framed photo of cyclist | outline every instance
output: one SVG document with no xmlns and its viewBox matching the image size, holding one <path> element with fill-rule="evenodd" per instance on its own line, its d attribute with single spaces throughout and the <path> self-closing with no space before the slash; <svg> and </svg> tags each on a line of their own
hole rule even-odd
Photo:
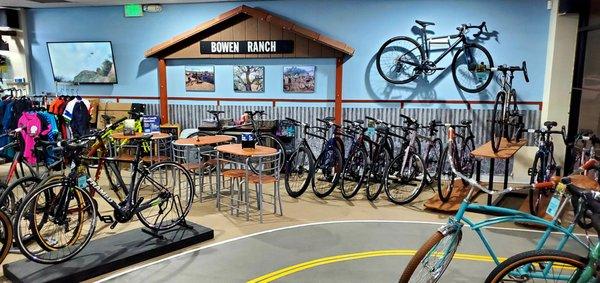
<svg viewBox="0 0 600 283">
<path fill-rule="evenodd" d="M 291 93 L 315 93 L 315 66 L 283 66 L 283 91 Z"/>
</svg>

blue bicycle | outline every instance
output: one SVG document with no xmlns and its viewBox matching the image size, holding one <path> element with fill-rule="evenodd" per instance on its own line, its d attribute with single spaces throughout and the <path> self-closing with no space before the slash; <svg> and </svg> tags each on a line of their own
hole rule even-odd
<svg viewBox="0 0 600 283">
<path fill-rule="evenodd" d="M 477 189 L 490 194 L 501 194 L 516 190 L 512 187 L 500 192 L 491 191 L 481 185 L 475 180 L 465 175 L 455 168 L 452 155 L 448 155 L 449 162 L 452 170 L 459 177 L 455 181 L 463 180 L 471 188 L 462 202 L 455 216 L 450 218 L 448 224 L 441 227 L 426 241 L 411 259 L 400 278 L 400 282 L 437 282 L 451 262 L 461 240 L 463 225 L 467 225 L 477 234 L 496 265 L 501 264 L 489 241 L 485 236 L 482 229 L 496 224 L 508 222 L 515 222 L 541 225 L 547 228 L 537 243 L 535 249 L 538 250 L 542 249 L 552 232 L 559 232 L 563 234 L 556 248 L 561 251 L 570 238 L 587 248 L 586 244 L 573 234 L 575 222 L 566 227 L 560 226 L 558 218 L 565 206 L 570 200 L 569 194 L 563 194 L 561 199 L 549 206 L 555 209 L 546 212 L 554 217 L 550 221 L 522 211 L 507 208 L 476 204 L 470 202 Z M 466 212 L 482 213 L 492 215 L 499 215 L 480 222 L 475 222 L 465 216 Z M 448 129 L 448 147 L 452 149 L 457 146 L 455 139 L 456 135 L 455 130 L 456 125 L 446 125 Z M 547 189 L 554 186 L 555 182 L 545 182 L 532 185 L 537 189 Z"/>
<path fill-rule="evenodd" d="M 333 122 L 333 117 L 328 117 L 324 119 L 317 119 L 317 121 L 325 124 L 327 131 L 331 133 L 330 137 L 324 142 L 322 150 L 315 162 L 314 170 L 311 175 L 311 183 L 314 194 L 320 198 L 324 198 L 331 194 L 338 184 L 339 182 L 342 170 L 344 158 L 343 154 L 344 150 L 344 145 L 342 140 L 337 133 L 341 127 Z"/>
</svg>

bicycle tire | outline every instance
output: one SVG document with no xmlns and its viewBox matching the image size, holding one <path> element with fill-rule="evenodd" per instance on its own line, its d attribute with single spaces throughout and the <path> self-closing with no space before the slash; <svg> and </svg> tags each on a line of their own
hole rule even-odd
<svg viewBox="0 0 600 283">
<path fill-rule="evenodd" d="M 456 178 L 456 174 L 452 170 L 451 166 L 448 159 L 448 151 L 450 147 L 446 146 L 439 161 L 437 177 L 437 187 L 438 195 L 441 201 L 445 203 L 449 200 L 453 190 L 454 186 L 454 181 Z"/>
<path fill-rule="evenodd" d="M 464 91 L 471 93 L 476 93 L 480 92 L 486 88 L 490 83 L 493 77 L 493 72 L 489 71 L 484 71 L 489 73 L 484 82 L 478 86 L 474 88 L 469 88 L 459 81 L 458 72 L 457 70 L 459 67 L 458 63 L 459 57 L 462 53 L 466 53 L 467 47 L 469 50 L 472 48 L 481 50 L 486 58 L 487 62 L 480 62 L 484 63 L 485 67 L 490 68 L 494 66 L 493 60 L 488 50 L 484 47 L 476 43 L 470 43 L 466 44 L 456 52 L 453 58 L 451 67 L 453 79 L 455 83 L 458 87 Z M 475 66 L 468 66 L 469 70 Z M 474 64 L 479 64 L 478 60 Z M 481 79 L 477 78 L 475 79 L 478 81 Z M 473 51 L 469 52 L 473 53 Z"/>
<path fill-rule="evenodd" d="M 13 242 L 13 229 L 11 220 L 7 214 L 0 210 L 0 244 L 2 245 L 0 248 L 0 263 L 2 263 L 7 256 L 9 252 Z"/>
<path fill-rule="evenodd" d="M 543 158 L 541 153 L 537 153 L 534 158 L 531 173 L 530 184 L 535 184 L 539 182 L 543 182 L 543 176 L 541 179 L 537 173 L 544 172 L 543 168 L 545 167 Z M 534 188 L 530 188 L 528 192 L 529 206 L 530 213 L 535 216 L 537 216 L 539 211 L 539 207 L 542 196 L 542 192 Z"/>
<path fill-rule="evenodd" d="M 516 91 L 512 88 L 508 97 L 508 105 L 509 109 L 507 109 L 509 119 L 507 127 L 507 140 L 510 142 L 520 142 L 520 132 L 523 127 L 520 123 L 518 116 L 519 115 L 516 97 Z"/>
<path fill-rule="evenodd" d="M 424 163 L 429 177 L 428 183 L 431 183 L 438 178 L 437 177 L 439 161 L 441 157 L 443 150 L 443 145 L 441 139 L 435 138 L 428 146 L 426 151 Z"/>
<path fill-rule="evenodd" d="M 392 78 L 384 71 L 384 67 L 382 65 L 382 56 L 386 51 L 392 43 L 397 42 L 404 41 L 413 49 L 409 50 L 407 49 L 408 52 L 403 55 L 410 53 L 412 55 L 410 59 L 413 59 L 414 63 L 419 66 L 421 65 L 421 60 L 425 59 L 423 47 L 415 40 L 411 38 L 404 36 L 397 36 L 399 37 L 394 37 L 388 40 L 381 46 L 376 55 L 376 67 L 380 75 L 388 82 L 394 84 L 405 84 L 410 82 L 416 79 L 421 72 L 419 70 L 415 70 L 405 79 L 396 79 Z M 418 59 L 413 52 L 415 49 L 419 50 Z M 395 63 L 393 72 L 398 72 L 398 67 Z"/>
<path fill-rule="evenodd" d="M 342 155 L 339 148 L 334 146 L 324 150 L 317 159 L 315 163 L 315 170 L 312 176 L 313 185 L 312 188 L 315 195 L 320 198 L 324 198 L 331 194 L 337 185 L 339 181 L 341 170 L 343 163 Z M 317 182 L 322 182 L 321 186 L 317 187 Z M 319 174 L 324 174 L 321 179 Z M 329 158 L 329 161 L 324 159 Z"/>
<path fill-rule="evenodd" d="M 502 90 L 497 94 L 493 110 L 491 123 L 490 127 L 491 131 L 491 138 L 490 136 L 492 148 L 494 152 L 498 152 L 500 147 L 501 141 L 505 134 L 506 130 L 506 126 L 504 114 L 504 104 L 505 94 Z"/>
<path fill-rule="evenodd" d="M 462 239 L 462 230 L 457 230 L 456 232 L 445 235 L 438 231 L 435 232 L 417 251 L 410 260 L 403 272 L 399 281 L 400 283 L 417 282 L 437 282 L 443 274 L 450 263 Z M 450 249 L 446 248 L 442 249 L 445 251 L 449 251 L 449 253 L 444 253 L 443 261 L 445 261 L 442 265 L 440 270 L 433 277 L 420 280 L 423 278 L 416 278 L 416 281 L 412 278 L 418 267 L 428 258 L 440 254 L 433 252 L 444 239 L 448 239 L 451 241 L 449 244 Z"/>
<path fill-rule="evenodd" d="M 588 259 L 568 252 L 553 250 L 537 250 L 533 251 L 529 251 L 520 253 L 512 256 L 504 261 L 499 265 L 495 267 L 485 280 L 486 283 L 496 283 L 501 281 L 504 276 L 510 276 L 515 279 L 514 275 L 509 275 L 510 273 L 514 273 L 515 270 L 524 266 L 525 264 L 529 268 L 536 267 L 536 263 L 548 263 L 546 262 L 558 263 L 562 265 L 569 265 L 579 272 L 587 266 Z M 520 278 L 515 278 L 522 282 L 527 282 L 522 280 L 526 280 L 527 276 Z M 523 270 L 517 272 L 522 273 L 525 271 Z"/>
<path fill-rule="evenodd" d="M 362 147 L 358 147 L 355 151 L 351 151 L 350 155 L 344 164 L 341 175 L 340 182 L 340 187 L 343 197 L 348 200 L 352 198 L 357 194 L 364 182 L 366 177 L 367 169 L 367 159 L 368 159 L 366 150 Z M 357 179 L 354 184 L 346 182 L 352 179 Z M 347 191 L 346 187 L 350 186 Z"/>
<path fill-rule="evenodd" d="M 29 177 L 20 178 L 15 181 L 9 185 L 6 189 L 4 189 L 0 195 L 0 200 L 1 210 L 7 214 L 11 218 L 15 215 L 22 201 L 32 189 L 40 183 L 41 179 L 35 176 L 27 176 Z"/>
<path fill-rule="evenodd" d="M 187 169 L 178 163 L 170 161 L 163 161 L 152 165 L 147 170 L 148 173 L 138 180 L 133 192 L 133 200 L 137 201 L 142 197 L 147 201 L 155 198 L 152 193 L 157 191 L 156 200 L 160 200 L 159 195 L 165 192 L 156 188 L 160 184 L 161 189 L 170 185 L 163 183 L 155 184 L 159 182 L 150 176 L 156 171 L 160 178 L 165 176 L 164 180 L 173 182 L 172 184 L 177 186 L 180 192 L 187 191 L 187 195 L 182 196 L 175 194 L 175 187 L 172 192 L 168 192 L 171 196 L 165 201 L 161 202 L 159 201 L 153 202 L 151 206 L 144 210 L 139 211 L 136 215 L 142 224 L 146 227 L 153 230 L 166 230 L 180 224 L 185 218 L 190 211 L 194 195 L 194 189 L 195 187 L 193 179 Z M 146 214 L 147 212 L 151 216 L 162 214 L 168 208 L 167 214 L 157 218 L 152 225 L 149 218 Z M 141 194 L 142 185 L 147 185 L 142 188 L 147 189 L 151 185 L 150 190 L 152 198 L 150 198 L 145 194 Z M 164 226 L 161 224 L 165 223 L 166 217 L 175 209 L 175 219 L 169 219 Z M 158 171 L 168 166 L 175 167 L 160 173 Z M 152 213 L 150 208 L 158 206 L 158 212 Z M 169 204 L 169 199 L 174 202 Z M 170 172 L 172 176 L 167 176 Z M 148 179 L 148 183 L 143 182 Z M 179 203 L 175 203 L 176 198 Z M 161 206 L 166 203 L 166 207 Z M 160 217 L 160 223 L 157 223 Z M 182 204 L 186 205 L 183 208 Z"/>
<path fill-rule="evenodd" d="M 391 192 L 393 191 L 404 190 L 401 188 L 396 188 L 392 189 L 391 184 L 394 184 L 393 181 L 389 181 L 390 176 L 389 172 L 385 176 L 385 184 L 384 189 L 389 201 L 395 204 L 402 205 L 409 203 L 415 199 L 421 192 L 425 184 L 425 177 L 424 166 L 421 157 L 417 154 L 411 153 L 409 157 L 408 163 L 404 170 L 411 170 L 408 176 L 404 176 L 404 172 L 393 172 L 400 174 L 400 183 L 403 187 L 405 185 L 410 188 L 407 196 L 396 197 L 398 195 Z M 390 163 L 390 168 L 400 168 L 402 171 L 402 163 L 404 159 L 404 154 L 400 154 L 393 159 Z M 421 180 L 418 180 L 417 175 L 419 169 L 421 173 Z M 418 185 L 412 185 L 413 179 L 417 179 Z M 396 164 L 398 162 L 401 164 Z"/>
<path fill-rule="evenodd" d="M 86 190 L 76 186 L 68 189 L 70 194 L 76 198 L 80 198 L 78 209 L 68 209 L 68 211 L 79 213 L 79 220 L 91 220 L 89 232 L 82 239 L 81 234 L 83 225 L 79 222 L 72 237 L 70 242 L 59 246 L 54 245 L 48 241 L 48 236 L 40 232 L 46 222 L 40 226 L 30 222 L 34 218 L 28 209 L 33 209 L 37 214 L 38 197 L 43 195 L 50 201 L 48 196 L 52 195 L 50 190 L 55 187 L 63 189 L 62 183 L 51 183 L 45 186 L 39 187 L 29 194 L 24 201 L 16 215 L 14 222 L 14 233 L 17 244 L 22 254 L 30 260 L 38 263 L 47 264 L 54 264 L 63 262 L 72 258 L 85 248 L 91 239 L 95 230 L 96 222 L 97 209 L 94 205 L 86 207 L 88 215 L 84 218 L 82 214 L 84 213 L 81 204 L 86 203 L 93 203 L 92 198 Z M 46 212 L 54 210 L 51 205 L 56 202 L 45 203 L 45 205 L 42 218 L 48 219 Z M 67 249 L 67 253 L 59 253 L 58 250 L 64 248 L 73 246 L 78 241 L 78 246 L 73 249 Z M 26 235 L 22 232 L 31 230 L 31 235 Z M 52 254 L 61 254 L 53 259 Z M 35 241 L 28 241 L 32 235 Z M 25 220 L 30 221 L 27 223 L 20 223 Z M 53 231 L 58 231 L 61 229 L 50 229 Z M 33 250 L 36 246 L 33 245 L 37 243 L 37 249 Z"/>
<path fill-rule="evenodd" d="M 372 161 L 372 167 L 370 171 L 374 176 L 378 184 L 376 186 L 372 186 L 370 180 L 367 185 L 366 192 L 367 199 L 371 202 L 378 198 L 385 185 L 385 177 L 387 173 L 388 167 L 391 162 L 391 149 L 386 146 L 381 150 L 381 154 L 375 153 L 375 160 Z"/>
<path fill-rule="evenodd" d="M 314 170 L 314 166 L 315 161 L 311 154 L 309 149 L 301 145 L 290 157 L 285 167 L 286 168 L 284 180 L 284 184 L 288 195 L 294 198 L 298 198 L 305 192 L 309 185 L 311 181 L 311 174 Z M 300 188 L 296 190 L 290 183 L 290 177 L 294 173 L 299 174 L 299 178 L 304 180 Z M 307 171 L 302 165 L 302 168 L 296 167 L 299 163 L 295 160 L 298 158 L 301 158 L 303 164 L 306 157 L 308 164 Z"/>
<path fill-rule="evenodd" d="M 460 157 L 460 172 L 467 177 L 471 178 L 474 172 L 475 166 L 475 158 L 472 154 L 472 152 L 475 148 L 474 145 L 474 141 L 472 138 L 468 138 L 463 144 L 461 148 Z M 467 182 L 464 183 L 467 184 Z"/>
</svg>

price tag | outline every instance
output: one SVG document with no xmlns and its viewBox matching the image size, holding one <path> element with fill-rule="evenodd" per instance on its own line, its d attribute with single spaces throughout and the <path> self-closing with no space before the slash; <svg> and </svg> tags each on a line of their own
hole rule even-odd
<svg viewBox="0 0 600 283">
<path fill-rule="evenodd" d="M 546 210 L 546 213 L 549 215 L 553 217 L 555 217 L 558 211 L 560 204 L 560 200 L 558 196 L 554 195 L 550 200 L 550 201 Z"/>
<path fill-rule="evenodd" d="M 87 187 L 87 176 L 85 175 L 83 175 L 78 177 L 78 187 L 83 189 Z"/>
</svg>

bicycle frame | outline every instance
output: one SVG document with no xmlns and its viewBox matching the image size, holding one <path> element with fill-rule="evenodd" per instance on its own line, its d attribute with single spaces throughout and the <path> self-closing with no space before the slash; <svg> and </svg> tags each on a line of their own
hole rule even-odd
<svg viewBox="0 0 600 283">
<path fill-rule="evenodd" d="M 420 37 L 422 42 L 422 46 L 424 46 L 425 52 L 425 58 L 420 61 L 424 62 L 430 60 L 431 50 L 432 50 L 430 45 L 435 44 L 450 44 L 448 48 L 433 61 L 433 64 L 436 65 L 446 56 L 458 46 L 462 43 L 463 47 L 467 42 L 465 36 L 461 34 L 453 35 L 439 36 L 430 38 L 426 38 L 428 37 L 425 29 Z M 437 42 L 434 40 L 439 40 L 442 39 L 449 39 L 443 42 Z M 451 44 L 449 40 L 459 38 L 455 42 Z M 466 57 L 470 60 L 470 55 Z"/>
</svg>

